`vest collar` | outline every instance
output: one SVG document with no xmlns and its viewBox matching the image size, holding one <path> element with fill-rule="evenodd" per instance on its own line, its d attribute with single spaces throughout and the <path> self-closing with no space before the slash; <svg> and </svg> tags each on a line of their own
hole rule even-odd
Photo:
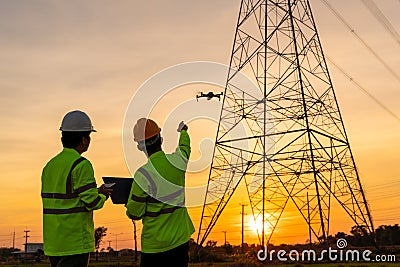
<svg viewBox="0 0 400 267">
<path fill-rule="evenodd" d="M 165 154 L 164 151 L 161 150 L 153 154 L 149 157 L 149 160 L 162 156 Z"/>
<path fill-rule="evenodd" d="M 63 148 L 63 152 L 65 153 L 79 155 L 80 157 L 80 155 L 75 149 L 69 148 Z"/>
</svg>

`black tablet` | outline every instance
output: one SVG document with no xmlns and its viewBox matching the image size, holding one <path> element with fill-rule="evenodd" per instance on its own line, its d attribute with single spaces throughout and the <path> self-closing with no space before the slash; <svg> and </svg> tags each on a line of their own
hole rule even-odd
<svg viewBox="0 0 400 267">
<path fill-rule="evenodd" d="M 128 200 L 130 193 L 131 187 L 133 182 L 133 178 L 128 178 L 108 177 L 103 177 L 103 180 L 105 184 L 110 184 L 114 183 L 116 184 L 112 187 L 113 191 L 111 194 L 111 199 L 114 205 L 115 204 L 126 204 Z"/>
</svg>

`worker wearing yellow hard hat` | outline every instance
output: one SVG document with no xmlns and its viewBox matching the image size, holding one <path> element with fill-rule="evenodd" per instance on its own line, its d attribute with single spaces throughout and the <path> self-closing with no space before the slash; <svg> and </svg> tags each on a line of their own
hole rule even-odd
<svg viewBox="0 0 400 267">
<path fill-rule="evenodd" d="M 93 211 L 102 208 L 111 191 L 102 187 L 97 188 L 92 163 L 80 155 L 89 149 L 90 141 L 90 133 L 95 131 L 88 115 L 81 111 L 77 110 L 67 113 L 64 117 L 61 124 L 63 150 L 46 164 L 43 170 L 41 180 L 41 193 L 43 208 L 43 226 L 44 252 L 49 258 L 52 267 L 88 266 L 89 258 L 89 253 L 94 251 L 95 246 L 94 234 Z"/>
<path fill-rule="evenodd" d="M 143 226 L 141 240 L 142 247 L 141 262 L 141 267 L 152 266 L 188 266 L 188 252 L 190 236 L 194 233 L 194 227 L 184 204 L 185 200 L 185 174 L 189 157 L 191 152 L 189 136 L 187 132 L 188 128 L 182 121 L 178 129 L 180 135 L 177 150 L 171 154 L 165 154 L 161 147 L 163 140 L 160 127 L 152 119 L 140 118 L 133 129 L 134 139 L 137 143 L 138 149 L 144 152 L 148 159 L 147 163 L 142 166 L 135 172 L 129 200 L 126 205 L 128 217 L 134 220 L 142 220 Z M 170 184 L 174 191 L 165 190 Z"/>
</svg>

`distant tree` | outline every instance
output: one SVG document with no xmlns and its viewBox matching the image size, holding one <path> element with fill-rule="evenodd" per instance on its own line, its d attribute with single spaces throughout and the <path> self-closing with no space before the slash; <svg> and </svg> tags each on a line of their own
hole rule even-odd
<svg viewBox="0 0 400 267">
<path fill-rule="evenodd" d="M 0 260 L 4 260 L 11 256 L 13 251 L 19 251 L 19 249 L 12 250 L 14 249 L 10 248 L 6 248 L 2 247 L 4 248 L 0 248 Z"/>
<path fill-rule="evenodd" d="M 233 252 L 233 246 L 230 244 L 228 243 L 221 246 L 226 250 L 224 251 L 228 254 L 232 254 Z"/>
<path fill-rule="evenodd" d="M 373 236 L 370 234 L 365 226 L 353 226 L 350 232 L 352 234 L 352 238 L 349 240 L 352 245 L 357 246 L 370 246 L 374 245 L 374 243 Z"/>
<path fill-rule="evenodd" d="M 96 261 L 98 261 L 98 250 L 99 250 L 102 239 L 106 236 L 107 228 L 103 227 L 99 227 L 95 229 L 95 239 L 96 257 Z"/>
<path fill-rule="evenodd" d="M 118 254 L 119 253 L 115 251 L 112 247 L 108 247 L 107 249 L 109 257 L 110 256 L 117 256 Z"/>
<path fill-rule="evenodd" d="M 400 228 L 398 224 L 394 224 L 396 225 L 383 225 L 379 226 L 376 230 L 376 239 L 378 244 L 381 245 L 387 246 L 400 245 Z"/>
<path fill-rule="evenodd" d="M 209 240 L 208 240 L 206 244 L 206 247 L 211 247 L 212 248 L 216 247 L 217 241 Z"/>
<path fill-rule="evenodd" d="M 348 237 L 348 235 L 343 232 L 338 232 L 335 236 L 336 239 L 341 239 L 342 238 L 347 239 Z"/>
<path fill-rule="evenodd" d="M 331 235 L 330 234 L 327 238 L 328 245 L 329 244 L 335 244 L 337 239 L 333 236 Z"/>
</svg>

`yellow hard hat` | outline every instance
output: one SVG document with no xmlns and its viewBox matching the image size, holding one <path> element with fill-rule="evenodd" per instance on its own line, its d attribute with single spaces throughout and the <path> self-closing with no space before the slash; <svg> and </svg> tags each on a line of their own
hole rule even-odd
<svg viewBox="0 0 400 267">
<path fill-rule="evenodd" d="M 134 137 L 134 141 L 139 142 L 146 140 L 157 135 L 161 132 L 161 128 L 157 125 L 157 123 L 150 119 L 142 118 L 140 118 L 134 127 L 133 131 Z"/>
</svg>

